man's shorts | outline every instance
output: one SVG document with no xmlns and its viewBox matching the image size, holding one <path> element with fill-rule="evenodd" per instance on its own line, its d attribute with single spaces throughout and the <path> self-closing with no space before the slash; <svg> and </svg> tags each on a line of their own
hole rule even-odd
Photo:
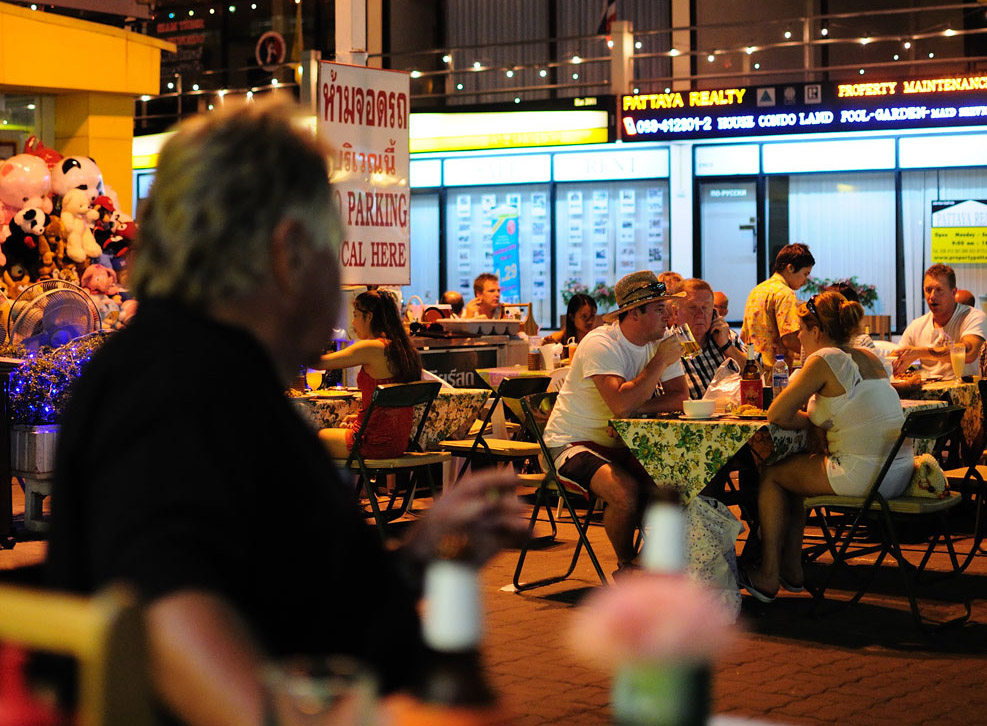
<svg viewBox="0 0 987 726">
<path fill-rule="evenodd" d="M 549 451 L 553 456 L 556 469 L 560 476 L 572 482 L 585 492 L 589 492 L 591 479 L 601 467 L 608 464 L 613 464 L 627 471 L 642 483 L 654 483 L 640 463 L 626 447 L 609 447 L 590 441 L 581 441 L 562 447 L 553 448 Z"/>
</svg>

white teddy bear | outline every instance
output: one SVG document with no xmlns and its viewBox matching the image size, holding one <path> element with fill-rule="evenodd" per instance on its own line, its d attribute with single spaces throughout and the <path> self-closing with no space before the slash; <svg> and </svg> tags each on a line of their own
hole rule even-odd
<svg viewBox="0 0 987 726">
<path fill-rule="evenodd" d="M 71 189 L 63 196 L 62 203 L 61 220 L 66 232 L 66 255 L 76 263 L 81 263 L 87 258 L 97 257 L 103 252 L 96 240 L 89 225 L 98 218 L 98 212 L 90 207 L 87 193 L 79 189 Z"/>
</svg>

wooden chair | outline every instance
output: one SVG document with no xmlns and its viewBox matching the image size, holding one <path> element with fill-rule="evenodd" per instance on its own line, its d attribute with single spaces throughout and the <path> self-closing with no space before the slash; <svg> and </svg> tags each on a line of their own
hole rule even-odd
<svg viewBox="0 0 987 726">
<path fill-rule="evenodd" d="M 488 434 L 488 427 L 498 406 L 504 406 L 504 399 L 517 400 L 525 396 L 546 391 L 551 380 L 550 376 L 534 376 L 528 377 L 506 378 L 500 383 L 480 424 L 473 439 L 457 440 L 448 440 L 440 442 L 442 449 L 452 455 L 463 457 L 464 461 L 456 478 L 457 483 L 469 467 L 473 466 L 475 461 L 488 465 L 499 462 L 515 462 L 537 457 L 539 453 L 539 448 L 537 443 L 516 438 L 496 438 Z"/>
<path fill-rule="evenodd" d="M 899 436 L 865 496 L 824 495 L 805 499 L 805 507 L 808 512 L 816 512 L 825 541 L 824 547 L 834 558 L 821 588 L 810 588 L 818 609 L 837 570 L 850 559 L 878 553 L 870 571 L 848 604 L 855 603 L 861 598 L 886 556 L 890 554 L 896 562 L 902 576 L 913 617 L 919 626 L 924 625 L 915 596 L 915 580 L 924 570 L 940 538 L 945 541 L 954 574 L 961 571 L 950 533 L 946 512 L 962 502 L 958 494 L 951 494 L 943 499 L 924 497 L 900 497 L 887 499 L 878 490 L 906 438 L 938 440 L 952 433 L 959 427 L 964 411 L 962 407 L 951 406 L 910 412 L 906 417 Z M 917 566 L 907 560 L 900 546 L 895 521 L 919 518 L 933 518 L 940 527 L 931 539 L 921 560 Z M 875 544 L 857 540 L 857 535 L 865 522 L 876 522 L 877 526 L 867 532 L 880 540 Z M 832 527 L 829 520 L 833 513 L 843 513 L 844 521 Z M 970 605 L 967 601 L 965 615 L 949 622 L 962 622 L 970 616 Z M 816 556 L 819 545 L 813 545 L 804 551 L 811 556 Z"/>
<path fill-rule="evenodd" d="M 972 560 L 982 549 L 984 521 L 987 517 L 987 466 L 981 463 L 987 450 L 987 380 L 979 380 L 978 386 L 981 403 L 982 416 L 979 434 L 974 442 L 965 448 L 965 458 L 964 465 L 944 472 L 951 490 L 957 491 L 972 502 L 975 508 L 975 521 L 973 531 L 973 543 L 969 552 L 961 565 L 961 570 L 965 570 Z"/>
<path fill-rule="evenodd" d="M 386 541 L 391 534 L 389 523 L 410 511 L 417 485 L 423 480 L 433 497 L 437 496 L 433 470 L 435 466 L 449 460 L 451 455 L 444 452 L 422 452 L 419 442 L 433 402 L 441 387 L 440 382 L 430 381 L 378 385 L 374 392 L 366 415 L 356 435 L 347 460 L 336 460 L 337 464 L 358 474 L 357 491 L 362 488 L 368 499 L 377 528 L 382 538 Z M 404 454 L 394 458 L 381 459 L 365 458 L 359 450 L 374 411 L 381 408 L 394 408 L 413 407 L 420 405 L 424 406 L 419 423 Z M 376 478 L 392 473 L 407 475 L 406 480 L 392 492 L 385 508 L 381 509 L 376 492 Z M 398 497 L 404 495 L 401 507 L 394 509 Z"/>
<path fill-rule="evenodd" d="M 878 340 L 890 341 L 892 333 L 890 315 L 864 315 L 861 320 L 861 325 L 870 330 L 871 339 Z"/>
<path fill-rule="evenodd" d="M 78 723 L 82 726 L 150 726 L 158 722 L 153 705 L 146 664 L 144 623 L 136 598 L 130 590 L 121 586 L 112 586 L 90 597 L 5 584 L 0 586 L 0 640 L 20 645 L 28 649 L 73 657 L 78 664 Z"/>
<path fill-rule="evenodd" d="M 567 570 L 563 574 L 521 583 L 522 570 L 529 550 L 535 540 L 529 536 L 520 551 L 513 579 L 515 590 L 519 592 L 566 580 L 573 573 L 581 553 L 585 549 L 603 585 L 608 582 L 587 534 L 591 518 L 596 507 L 597 498 L 590 492 L 584 492 L 581 487 L 559 474 L 543 438 L 542 433 L 558 396 L 557 392 L 529 394 L 520 399 L 525 418 L 525 426 L 540 448 L 545 477 L 539 482 L 534 506 L 529 522 L 529 535 L 533 532 L 539 513 L 544 509 L 552 528 L 552 539 L 557 535 L 557 525 L 550 499 L 556 493 L 571 517 L 578 537 L 575 549 Z M 577 512 L 576 502 L 579 497 L 586 498 L 586 511 L 581 519 Z"/>
</svg>

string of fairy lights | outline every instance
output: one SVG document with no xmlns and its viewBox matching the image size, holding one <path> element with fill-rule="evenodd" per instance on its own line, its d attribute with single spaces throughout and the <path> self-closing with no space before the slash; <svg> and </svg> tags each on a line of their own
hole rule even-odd
<svg viewBox="0 0 987 726">
<path fill-rule="evenodd" d="M 987 34 L 987 9 L 981 5 L 955 4 L 827 14 L 795 18 L 759 19 L 750 23 L 752 39 L 746 43 L 714 48 L 683 48 L 675 42 L 680 38 L 711 36 L 722 30 L 734 38 L 744 33 L 744 24 L 730 23 L 634 30 L 634 60 L 694 58 L 697 64 L 705 59 L 704 67 L 685 74 L 676 67 L 675 78 L 682 80 L 720 78 L 809 70 L 784 63 L 775 50 L 868 47 L 871 53 L 866 59 L 847 61 L 839 66 L 842 71 L 854 68 L 860 76 L 872 69 L 886 69 L 894 64 L 928 65 L 953 60 L 970 60 L 961 47 L 943 49 L 941 41 Z M 590 80 L 587 66 L 611 63 L 612 39 L 598 34 L 551 39 L 559 46 L 578 44 L 585 50 L 596 48 L 591 54 L 573 54 L 555 61 L 507 64 L 483 59 L 484 46 L 414 51 L 415 58 L 436 57 L 438 68 L 403 67 L 399 54 L 383 54 L 391 67 L 409 70 L 413 80 L 432 81 L 429 92 L 414 95 L 468 95 L 495 93 L 517 93 L 569 86 L 598 86 L 606 80 Z M 141 101 L 180 96 L 209 96 L 209 110 L 235 95 L 251 100 L 254 96 L 297 86 L 304 82 L 303 64 L 288 63 L 275 70 L 270 82 L 239 88 L 205 88 L 203 83 L 213 71 L 199 72 L 195 82 L 183 86 L 180 77 L 166 81 L 162 94 L 141 96 Z M 170 20 L 258 10 L 258 4 L 231 2 L 199 7 L 169 9 L 153 16 Z M 895 17 L 907 17 L 917 28 L 904 32 L 871 33 L 868 28 L 887 27 Z M 500 49 L 544 44 L 546 39 L 497 43 Z M 638 80 L 651 86 L 671 83 L 671 78 Z M 914 20 L 931 14 L 927 26 Z M 236 72 L 254 69 L 238 68 L 224 70 Z M 293 74 L 294 82 L 284 78 Z"/>
</svg>

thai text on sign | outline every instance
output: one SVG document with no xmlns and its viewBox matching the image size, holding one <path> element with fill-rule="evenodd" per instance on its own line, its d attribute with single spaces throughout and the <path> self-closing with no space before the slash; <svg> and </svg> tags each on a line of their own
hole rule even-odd
<svg viewBox="0 0 987 726">
<path fill-rule="evenodd" d="M 408 73 L 326 62 L 322 62 L 319 71 L 317 132 L 331 147 L 331 178 L 343 228 L 342 243 L 339 250 L 343 284 L 410 284 L 409 98 L 410 82 Z"/>
</svg>

